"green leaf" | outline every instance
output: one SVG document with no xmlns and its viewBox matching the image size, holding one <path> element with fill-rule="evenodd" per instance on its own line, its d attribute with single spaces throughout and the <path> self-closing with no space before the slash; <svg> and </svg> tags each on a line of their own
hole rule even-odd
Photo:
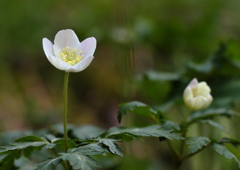
<svg viewBox="0 0 240 170">
<path fill-rule="evenodd" d="M 74 170 L 95 170 L 94 166 L 95 167 L 101 168 L 101 165 L 94 159 L 89 156 L 79 154 L 79 153 L 74 152 L 72 153 L 64 153 L 62 157 L 63 160 L 68 161 Z"/>
<path fill-rule="evenodd" d="M 16 150 L 20 150 L 24 149 L 28 147 L 39 147 L 47 144 L 47 143 L 42 141 L 40 142 L 27 142 L 15 143 L 17 142 L 13 143 L 12 143 L 8 146 L 1 146 L 2 149 L 0 149 L 0 154 L 3 153 L 7 152 L 8 151 Z"/>
<path fill-rule="evenodd" d="M 3 158 L 1 158 L 0 163 L 1 170 L 15 170 L 17 169 L 14 164 L 14 160 L 20 158 L 21 154 L 21 150 L 14 150 L 10 152 L 9 150 L 8 153 L 6 155 L 5 154 Z"/>
<path fill-rule="evenodd" d="M 131 127 L 131 128 L 118 127 L 114 127 L 108 130 L 106 134 L 107 139 L 108 138 L 110 137 L 112 138 L 116 138 L 120 139 L 125 136 L 125 135 L 130 136 L 133 138 L 146 137 L 165 137 L 165 138 L 173 140 L 173 139 L 178 140 L 182 139 L 183 138 L 174 133 L 172 133 L 172 130 L 166 130 L 162 128 L 162 126 L 157 125 L 153 125 L 151 126 L 150 126 L 142 128 Z"/>
<path fill-rule="evenodd" d="M 71 153 L 76 152 L 83 155 L 97 155 L 101 154 L 105 155 L 106 150 L 102 147 L 98 144 L 100 143 L 90 143 L 92 144 L 88 144 L 83 146 L 77 147 L 79 148 L 69 149 L 68 152 Z"/>
<path fill-rule="evenodd" d="M 225 133 L 229 133 L 225 127 L 218 123 L 214 121 L 210 120 L 201 120 L 198 122 L 203 123 L 207 123 L 212 126 L 221 130 L 225 132 Z"/>
<path fill-rule="evenodd" d="M 7 146 L 2 146 L 0 150 L 0 154 L 5 156 L 3 157 L 5 158 L 1 159 L 0 164 L 2 169 L 6 168 L 6 170 L 13 169 L 14 168 L 10 168 L 8 169 L 8 167 L 13 167 L 14 159 L 16 159 L 20 158 L 22 150 L 24 155 L 24 156 L 28 157 L 32 152 L 33 150 L 43 146 L 48 144 L 46 143 L 48 142 L 40 141 L 36 141 L 34 140 L 38 138 L 27 136 L 29 137 L 24 138 L 24 137 L 17 140 L 20 141 L 25 141 L 26 139 L 28 140 L 32 140 L 35 142 L 16 142 L 11 144 Z"/>
<path fill-rule="evenodd" d="M 174 130 L 175 129 L 179 131 L 180 131 L 180 127 L 179 124 L 176 123 L 171 121 L 166 121 L 162 124 L 160 125 L 165 129 Z"/>
<path fill-rule="evenodd" d="M 240 160 L 231 152 L 223 145 L 217 144 L 218 143 L 213 143 L 212 146 L 215 151 L 222 155 L 227 159 L 233 159 L 238 163 L 238 167 L 240 170 Z"/>
<path fill-rule="evenodd" d="M 202 111 L 197 111 L 190 115 L 189 120 L 188 119 L 189 123 L 189 124 L 194 122 L 198 120 L 205 119 L 214 118 L 212 117 L 220 116 L 224 116 L 228 117 L 233 116 L 240 116 L 240 114 L 237 112 L 223 108 L 219 108 L 221 109 L 210 109 Z"/>
<path fill-rule="evenodd" d="M 122 150 L 115 142 L 120 140 L 112 139 L 101 139 L 100 138 L 99 143 L 101 143 L 106 146 L 107 146 L 109 150 L 112 154 L 116 154 L 123 157 L 122 151 L 121 153 L 120 150 Z"/>
<path fill-rule="evenodd" d="M 68 161 L 74 170 L 92 170 L 96 169 L 93 167 L 101 167 L 99 163 L 94 159 L 89 156 L 90 155 L 96 155 L 103 154 L 108 151 L 97 143 L 92 143 L 87 145 L 86 145 L 78 147 L 79 148 L 70 149 L 69 148 L 68 153 L 62 153 L 60 154 L 61 156 L 51 159 L 49 159 L 39 164 L 37 164 L 38 166 L 39 167 L 34 170 L 52 170 L 53 165 L 54 166 L 56 166 L 63 161 Z"/>
<path fill-rule="evenodd" d="M 207 146 L 211 140 L 209 138 L 205 137 L 190 137 L 192 138 L 187 138 L 191 140 L 186 143 L 189 144 L 190 144 L 188 148 L 190 148 L 192 152 L 192 153 L 196 152 L 201 149 L 204 147 L 202 146 Z"/>
<path fill-rule="evenodd" d="M 15 142 L 25 142 L 40 141 L 44 141 L 45 143 L 45 140 L 37 136 L 31 135 L 27 136 L 25 136 L 15 140 Z"/>
<path fill-rule="evenodd" d="M 55 144 L 49 144 L 44 147 L 47 149 L 52 149 L 57 145 Z"/>
<path fill-rule="evenodd" d="M 240 159 L 240 147 L 238 146 L 233 146 L 235 145 L 228 143 L 226 143 L 224 144 L 227 149 L 231 152 L 239 159 Z"/>
<path fill-rule="evenodd" d="M 37 164 L 38 167 L 34 170 L 52 170 L 53 168 L 51 167 L 56 166 L 62 161 L 62 156 L 58 157 L 52 159 L 49 159 L 41 163 Z"/>
<path fill-rule="evenodd" d="M 122 118 L 123 115 L 127 114 L 127 112 L 135 113 L 140 115 L 148 117 L 160 115 L 163 114 L 159 111 L 157 111 L 153 109 L 149 106 L 141 102 L 136 101 L 132 101 L 132 102 L 120 104 L 118 112 L 118 119 L 119 123 L 121 122 Z"/>
</svg>

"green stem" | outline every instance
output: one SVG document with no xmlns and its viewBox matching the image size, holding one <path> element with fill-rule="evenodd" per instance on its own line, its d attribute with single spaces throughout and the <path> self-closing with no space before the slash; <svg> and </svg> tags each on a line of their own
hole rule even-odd
<svg viewBox="0 0 240 170">
<path fill-rule="evenodd" d="M 185 128 L 183 133 L 182 136 L 184 138 L 186 137 L 187 129 L 187 124 L 189 113 L 191 111 L 187 111 L 185 115 L 184 122 L 184 124 Z M 180 146 L 180 151 L 181 157 L 184 153 L 185 139 L 184 139 L 183 139 Z"/>
<path fill-rule="evenodd" d="M 179 160 L 180 159 L 180 155 L 178 151 L 173 147 L 168 139 L 166 140 L 169 147 L 172 152 L 177 158 Z M 159 125 L 160 123 L 156 117 L 154 115 L 150 114 L 151 117 L 155 123 Z"/>
<path fill-rule="evenodd" d="M 201 151 L 206 148 L 211 144 L 209 143 L 208 145 L 204 146 L 200 149 L 197 151 L 193 153 L 191 153 L 182 158 L 181 161 L 185 161 L 184 160 L 189 158 L 193 156 Z"/>
<path fill-rule="evenodd" d="M 178 151 L 173 147 L 168 139 L 166 140 L 168 145 L 170 149 L 177 158 L 179 160 L 180 159 L 180 155 Z"/>
<path fill-rule="evenodd" d="M 67 154 L 68 146 L 68 139 L 67 124 L 67 100 L 68 88 L 69 72 L 65 72 L 64 85 L 64 137 L 65 151 Z"/>
<path fill-rule="evenodd" d="M 65 72 L 64 83 L 64 139 L 65 149 L 65 153 L 67 153 L 68 147 L 68 138 L 67 123 L 67 102 L 68 86 L 69 76 L 69 72 Z M 70 166 L 67 162 L 66 170 L 69 170 L 70 168 Z"/>
</svg>

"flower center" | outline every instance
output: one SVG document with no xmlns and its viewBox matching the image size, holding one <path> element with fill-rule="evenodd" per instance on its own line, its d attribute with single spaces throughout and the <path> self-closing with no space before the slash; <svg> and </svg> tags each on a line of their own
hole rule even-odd
<svg viewBox="0 0 240 170">
<path fill-rule="evenodd" d="M 78 63 L 83 59 L 84 55 L 80 55 L 82 54 L 82 51 L 78 52 L 78 49 L 74 49 L 70 47 L 68 47 L 68 46 L 64 48 L 58 52 L 60 55 L 60 59 L 65 62 L 72 66 L 76 65 Z"/>
</svg>

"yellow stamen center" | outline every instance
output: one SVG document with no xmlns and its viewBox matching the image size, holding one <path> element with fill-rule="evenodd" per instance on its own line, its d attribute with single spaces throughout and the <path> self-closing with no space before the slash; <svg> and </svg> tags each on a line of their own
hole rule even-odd
<svg viewBox="0 0 240 170">
<path fill-rule="evenodd" d="M 69 48 L 68 46 L 64 48 L 58 52 L 60 55 L 60 59 L 72 66 L 73 66 L 78 63 L 83 59 L 84 55 L 80 55 L 82 54 L 82 51 L 78 52 L 78 49 L 74 49 L 70 47 Z"/>
</svg>

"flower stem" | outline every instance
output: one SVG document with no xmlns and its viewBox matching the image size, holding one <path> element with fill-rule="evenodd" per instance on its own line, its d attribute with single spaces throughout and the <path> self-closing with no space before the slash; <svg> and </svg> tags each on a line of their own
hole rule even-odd
<svg viewBox="0 0 240 170">
<path fill-rule="evenodd" d="M 64 85 L 64 137 L 65 151 L 67 154 L 68 146 L 68 139 L 67 124 L 67 100 L 68 88 L 69 72 L 65 72 Z"/>
<path fill-rule="evenodd" d="M 184 120 L 184 124 L 185 128 L 183 133 L 182 136 L 184 138 L 186 137 L 187 130 L 186 127 L 187 129 L 187 124 L 190 110 L 188 110 L 185 114 Z M 180 146 L 180 154 L 181 156 L 185 153 L 184 152 L 185 139 L 184 139 L 183 139 Z"/>
</svg>

